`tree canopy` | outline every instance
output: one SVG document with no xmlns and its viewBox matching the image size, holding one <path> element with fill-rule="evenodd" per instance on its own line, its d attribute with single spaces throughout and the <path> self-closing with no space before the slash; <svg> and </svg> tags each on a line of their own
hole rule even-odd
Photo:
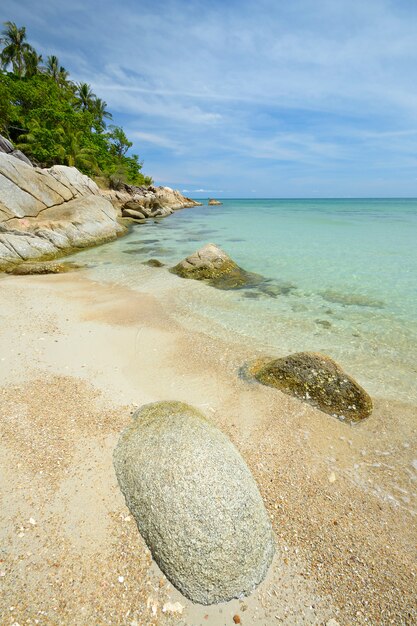
<svg viewBox="0 0 417 626">
<path fill-rule="evenodd" d="M 142 163 L 137 155 L 127 156 L 127 152 L 132 145 L 121 127 L 112 125 L 107 129 L 107 121 L 113 118 L 107 107 L 107 103 L 93 93 L 91 86 L 86 83 L 75 83 L 70 80 L 68 71 L 60 65 L 59 59 L 54 55 L 48 56 L 45 65 L 42 58 L 27 41 L 25 27 L 18 28 L 13 22 L 5 22 L 0 41 L 0 133 L 5 135 L 35 163 L 43 167 L 61 164 L 74 166 L 90 176 L 104 176 L 113 184 L 125 183 L 139 185 L 150 185 L 153 179 L 142 174 Z"/>
</svg>

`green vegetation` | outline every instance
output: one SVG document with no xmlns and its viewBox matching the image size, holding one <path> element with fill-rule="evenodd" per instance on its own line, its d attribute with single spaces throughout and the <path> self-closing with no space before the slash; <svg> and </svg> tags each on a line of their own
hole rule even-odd
<svg viewBox="0 0 417 626">
<path fill-rule="evenodd" d="M 105 177 L 110 185 L 116 188 L 125 183 L 137 185 L 152 185 L 152 179 L 142 174 L 142 165 L 137 155 L 127 156 L 127 151 L 132 145 L 121 127 L 111 125 L 107 128 L 106 120 L 111 120 L 112 116 L 107 110 L 107 104 L 93 93 L 90 85 L 83 83 L 76 84 L 70 80 L 68 71 L 61 66 L 56 56 L 48 56 L 45 65 L 42 58 L 26 40 L 26 29 L 7 21 L 0 40 L 0 133 L 6 136 L 34 162 L 42 167 L 48 167 L 58 163 L 76 167 L 88 175 Z"/>
</svg>

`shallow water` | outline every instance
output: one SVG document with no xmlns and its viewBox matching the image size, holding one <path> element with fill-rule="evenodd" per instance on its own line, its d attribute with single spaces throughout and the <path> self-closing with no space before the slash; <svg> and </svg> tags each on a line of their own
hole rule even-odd
<svg viewBox="0 0 417 626">
<path fill-rule="evenodd" d="M 225 200 L 222 207 L 203 206 L 177 212 L 166 219 L 135 226 L 129 235 L 107 245 L 79 253 L 77 260 L 91 264 L 91 273 L 94 280 L 115 282 L 135 289 L 165 292 L 174 288 L 177 304 L 186 315 L 182 317 L 192 327 L 206 327 L 209 332 L 240 338 L 266 353 L 277 356 L 301 350 L 322 351 L 336 359 L 373 394 L 415 403 L 417 399 L 415 355 L 417 351 L 417 200 L 409 199 L 367 200 Z M 243 267 L 271 279 L 270 288 L 265 290 L 220 291 L 195 281 L 186 281 L 170 274 L 166 268 L 149 268 L 142 263 L 150 258 L 156 258 L 171 266 L 210 240 L 217 243 Z"/>
</svg>

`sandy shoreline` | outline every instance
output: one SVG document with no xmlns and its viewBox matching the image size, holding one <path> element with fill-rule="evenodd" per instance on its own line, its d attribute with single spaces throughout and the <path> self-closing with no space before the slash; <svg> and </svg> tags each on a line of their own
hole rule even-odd
<svg viewBox="0 0 417 626">
<path fill-rule="evenodd" d="M 372 418 L 353 429 L 282 393 L 240 380 L 236 371 L 252 355 L 248 347 L 226 344 L 201 332 L 186 330 L 164 301 L 120 287 L 95 283 L 81 273 L 68 275 L 35 277 L 0 277 L 1 457 L 1 491 L 0 624 L 188 624 L 233 625 L 233 615 L 239 615 L 242 624 L 324 624 L 333 618 L 342 626 L 350 624 L 411 624 L 416 622 L 415 541 L 413 444 L 410 426 L 416 408 L 378 399 Z M 272 520 L 277 540 L 277 557 L 267 579 L 251 597 L 212 607 L 195 606 L 176 592 L 154 565 L 118 490 L 110 457 L 116 441 L 135 407 L 149 401 L 179 399 L 199 408 L 232 439 L 253 472 Z M 167 602 L 181 602 L 182 615 L 162 611 Z"/>
</svg>

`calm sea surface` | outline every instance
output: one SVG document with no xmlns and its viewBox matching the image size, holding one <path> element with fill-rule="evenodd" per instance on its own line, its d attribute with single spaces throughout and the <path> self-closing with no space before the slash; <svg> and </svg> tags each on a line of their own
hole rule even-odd
<svg viewBox="0 0 417 626">
<path fill-rule="evenodd" d="M 374 395 L 417 402 L 417 199 L 295 200 L 249 200 L 225 200 L 222 207 L 203 206 L 179 211 L 166 219 L 136 226 L 129 235 L 110 244 L 80 253 L 78 259 L 90 265 L 94 280 L 114 282 L 140 290 L 174 294 L 177 303 L 190 327 L 205 325 L 209 331 L 223 336 L 229 334 L 261 349 L 267 354 L 278 356 L 301 350 L 323 351 L 336 359 Z M 271 279 L 271 295 L 251 290 L 221 291 L 195 281 L 185 281 L 162 269 L 144 266 L 143 261 L 155 257 L 170 266 L 208 242 L 216 242 L 242 267 Z"/>
</svg>

